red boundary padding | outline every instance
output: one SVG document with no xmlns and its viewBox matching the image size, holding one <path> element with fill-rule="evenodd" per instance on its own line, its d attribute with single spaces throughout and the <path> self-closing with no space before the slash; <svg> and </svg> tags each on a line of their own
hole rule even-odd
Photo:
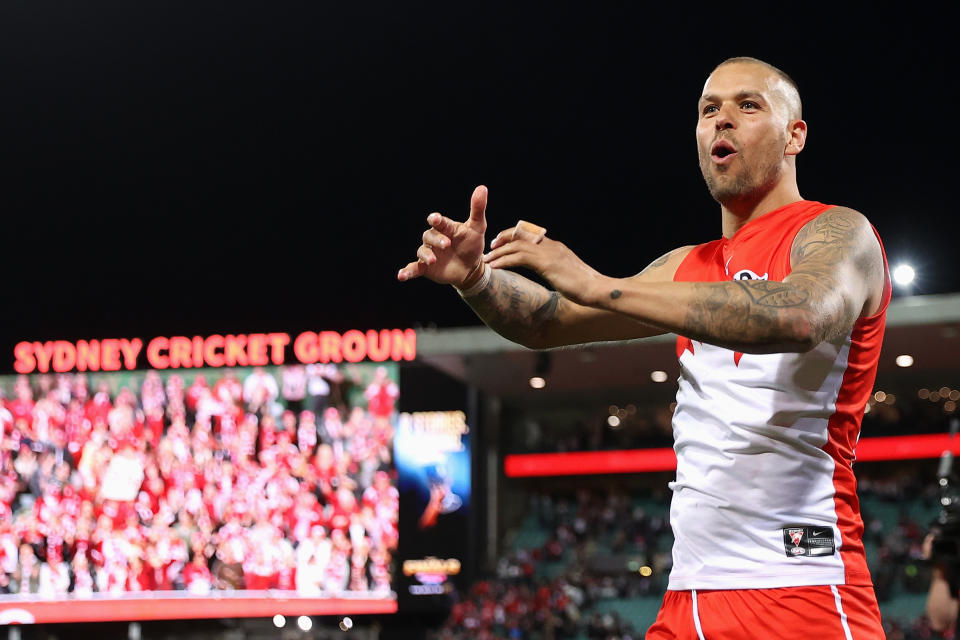
<svg viewBox="0 0 960 640">
<path fill-rule="evenodd" d="M 642 449 L 535 454 L 517 454 L 504 456 L 504 471 L 507 477 L 515 478 L 524 477 L 604 474 L 667 471 L 676 469 L 676 456 L 671 448 Z M 921 435 L 863 438 L 856 446 L 856 458 L 858 462 L 928 458 L 935 458 L 951 448 L 950 436 L 946 434 L 925 434 Z M 960 454 L 960 438 L 951 444 L 954 455 Z"/>
<path fill-rule="evenodd" d="M 207 597 L 170 597 L 158 592 L 138 596 L 89 599 L 9 600 L 0 601 L 0 624 L 61 623 L 147 620 L 272 617 L 277 614 L 288 616 L 311 615 L 352 615 L 397 613 L 396 599 L 324 598 L 310 598 L 288 597 L 281 592 L 253 591 L 241 596 L 217 597 L 215 593 Z"/>
</svg>

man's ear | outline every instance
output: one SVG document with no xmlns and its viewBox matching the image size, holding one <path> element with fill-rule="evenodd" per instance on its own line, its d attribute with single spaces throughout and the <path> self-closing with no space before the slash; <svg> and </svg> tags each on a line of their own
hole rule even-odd
<svg viewBox="0 0 960 640">
<path fill-rule="evenodd" d="M 794 156 L 800 153 L 804 147 L 807 134 L 807 125 L 805 121 L 801 119 L 790 121 L 788 128 L 788 138 L 784 153 L 788 156 Z"/>
</svg>

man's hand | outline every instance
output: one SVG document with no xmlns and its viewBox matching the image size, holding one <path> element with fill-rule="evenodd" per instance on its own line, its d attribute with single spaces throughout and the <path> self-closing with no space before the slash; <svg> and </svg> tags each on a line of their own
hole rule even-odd
<svg viewBox="0 0 960 640">
<path fill-rule="evenodd" d="M 410 263 L 398 272 L 397 279 L 402 282 L 422 276 L 441 284 L 451 284 L 462 289 L 468 287 L 478 280 L 483 271 L 481 261 L 485 242 L 484 237 L 486 229 L 485 211 L 487 200 L 487 187 L 480 185 L 474 191 L 471 198 L 469 219 L 465 222 L 457 222 L 435 212 L 426 217 L 430 228 L 422 235 L 423 243 L 417 250 L 418 260 Z"/>
<path fill-rule="evenodd" d="M 491 244 L 491 251 L 483 257 L 490 268 L 527 267 L 543 277 L 561 294 L 567 299 L 586 306 L 593 306 L 597 283 L 603 276 L 584 262 L 562 243 L 547 238 L 542 234 L 536 234 L 519 227 L 505 230 L 499 233 Z"/>
<path fill-rule="evenodd" d="M 922 558 L 925 560 L 931 560 L 933 555 L 933 545 L 938 535 L 938 532 L 932 531 L 925 536 L 921 547 Z"/>
</svg>

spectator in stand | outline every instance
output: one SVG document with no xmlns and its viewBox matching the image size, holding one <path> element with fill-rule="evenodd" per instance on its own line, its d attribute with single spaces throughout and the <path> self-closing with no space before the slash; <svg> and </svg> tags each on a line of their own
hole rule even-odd
<svg viewBox="0 0 960 640">
<path fill-rule="evenodd" d="M 335 384 L 342 377 L 335 364 L 327 364 L 317 363 L 306 366 L 307 388 L 307 399 L 308 407 L 315 416 L 321 416 L 329 404 L 332 390 L 331 385 Z"/>
<path fill-rule="evenodd" d="M 262 418 L 273 413 L 273 405 L 279 395 L 279 390 L 276 379 L 262 367 L 255 367 L 244 381 L 243 386 L 243 397 L 249 412 L 254 413 Z"/>
<path fill-rule="evenodd" d="M 299 412 L 305 408 L 304 404 L 307 392 L 308 379 L 306 369 L 302 364 L 297 363 L 284 366 L 281 371 L 281 395 L 283 399 L 285 408 L 295 414 Z"/>
<path fill-rule="evenodd" d="M 11 575 L 10 589 L 12 593 L 26 594 L 31 593 L 38 593 L 40 588 L 40 562 L 32 545 L 24 541 L 19 547 L 19 554 L 17 567 Z"/>
<path fill-rule="evenodd" d="M 193 420 L 196 414 L 198 404 L 204 392 L 209 391 L 209 387 L 206 378 L 205 374 L 197 374 L 194 380 L 185 392 L 185 407 L 187 411 L 187 420 Z"/>
<path fill-rule="evenodd" d="M 223 590 L 237 590 L 244 589 L 246 584 L 242 560 L 245 553 L 242 543 L 238 540 L 221 536 L 212 566 L 213 582 L 216 589 Z"/>
<path fill-rule="evenodd" d="M 33 392 L 25 376 L 18 378 L 14 389 L 15 399 L 7 404 L 7 408 L 13 418 L 13 423 L 20 429 L 23 436 L 31 439 L 35 438 L 32 432 L 32 424 L 34 419 L 33 412 L 34 407 L 33 396 Z"/>
<path fill-rule="evenodd" d="M 127 579 L 125 591 L 132 592 L 141 592 L 154 590 L 155 586 L 153 580 L 153 571 L 152 567 L 144 562 L 144 549 L 138 544 L 129 544 L 129 554 L 127 558 Z"/>
<path fill-rule="evenodd" d="M 348 584 L 350 571 L 349 560 L 351 553 L 351 546 L 350 541 L 343 529 L 334 528 L 331 532 L 331 551 L 324 574 L 324 590 L 331 593 L 339 593 L 345 590 Z"/>
<path fill-rule="evenodd" d="M 207 564 L 207 558 L 201 553 L 191 553 L 190 561 L 183 571 L 183 580 L 187 591 L 195 595 L 206 595 L 210 593 L 213 585 L 213 580 L 211 572 Z"/>
<path fill-rule="evenodd" d="M 86 553 L 76 553 L 73 557 L 71 565 L 71 570 L 74 577 L 74 584 L 72 592 L 76 597 L 85 598 L 91 597 L 95 590 L 95 580 L 91 572 L 91 568 Z"/>
<path fill-rule="evenodd" d="M 311 410 L 305 410 L 300 413 L 299 420 L 296 427 L 297 439 L 297 446 L 302 453 L 309 458 L 313 456 L 318 442 L 318 428 L 315 415 Z"/>
<path fill-rule="evenodd" d="M 152 370 L 147 372 L 141 385 L 141 404 L 142 408 L 145 413 L 150 413 L 158 410 L 162 411 L 166 403 L 166 397 L 162 380 L 156 371 Z"/>
<path fill-rule="evenodd" d="M 167 381 L 166 388 L 167 404 L 166 409 L 167 417 L 171 420 L 179 418 L 186 419 L 186 402 L 184 384 L 183 379 L 178 375 L 172 375 Z"/>
<path fill-rule="evenodd" d="M 389 379 L 386 367 L 380 366 L 375 370 L 374 379 L 365 387 L 364 396 L 367 400 L 367 408 L 373 420 L 388 420 L 394 413 L 396 400 L 399 396 L 399 389 L 397 384 Z"/>
<path fill-rule="evenodd" d="M 307 538 L 301 541 L 296 550 L 296 588 L 302 595 L 319 595 L 322 591 L 326 567 L 331 555 L 332 543 L 322 525 L 316 524 L 311 527 Z"/>
<path fill-rule="evenodd" d="M 224 406 L 231 407 L 242 406 L 243 402 L 243 386 L 237 378 L 235 372 L 228 369 L 221 378 L 214 383 L 213 391 L 214 395 Z"/>
</svg>

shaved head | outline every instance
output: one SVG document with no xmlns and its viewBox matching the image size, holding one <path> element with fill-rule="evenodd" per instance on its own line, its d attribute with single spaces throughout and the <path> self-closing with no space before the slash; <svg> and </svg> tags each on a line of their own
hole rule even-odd
<svg viewBox="0 0 960 640">
<path fill-rule="evenodd" d="M 793 198 L 795 179 L 795 156 L 803 149 L 808 125 L 802 120 L 800 97 L 793 80 L 774 66 L 755 58 L 738 57 L 725 60 L 715 67 L 705 82 L 698 106 L 697 142 L 701 169 L 712 196 L 725 207 L 748 208 L 777 189 L 789 190 Z"/>
<path fill-rule="evenodd" d="M 727 58 L 715 67 L 713 71 L 730 64 L 753 64 L 763 67 L 776 76 L 769 88 L 780 98 L 781 105 L 785 110 L 785 114 L 788 120 L 797 120 L 802 119 L 802 104 L 797 84 L 788 74 L 771 64 L 756 58 L 745 56 Z"/>
</svg>

